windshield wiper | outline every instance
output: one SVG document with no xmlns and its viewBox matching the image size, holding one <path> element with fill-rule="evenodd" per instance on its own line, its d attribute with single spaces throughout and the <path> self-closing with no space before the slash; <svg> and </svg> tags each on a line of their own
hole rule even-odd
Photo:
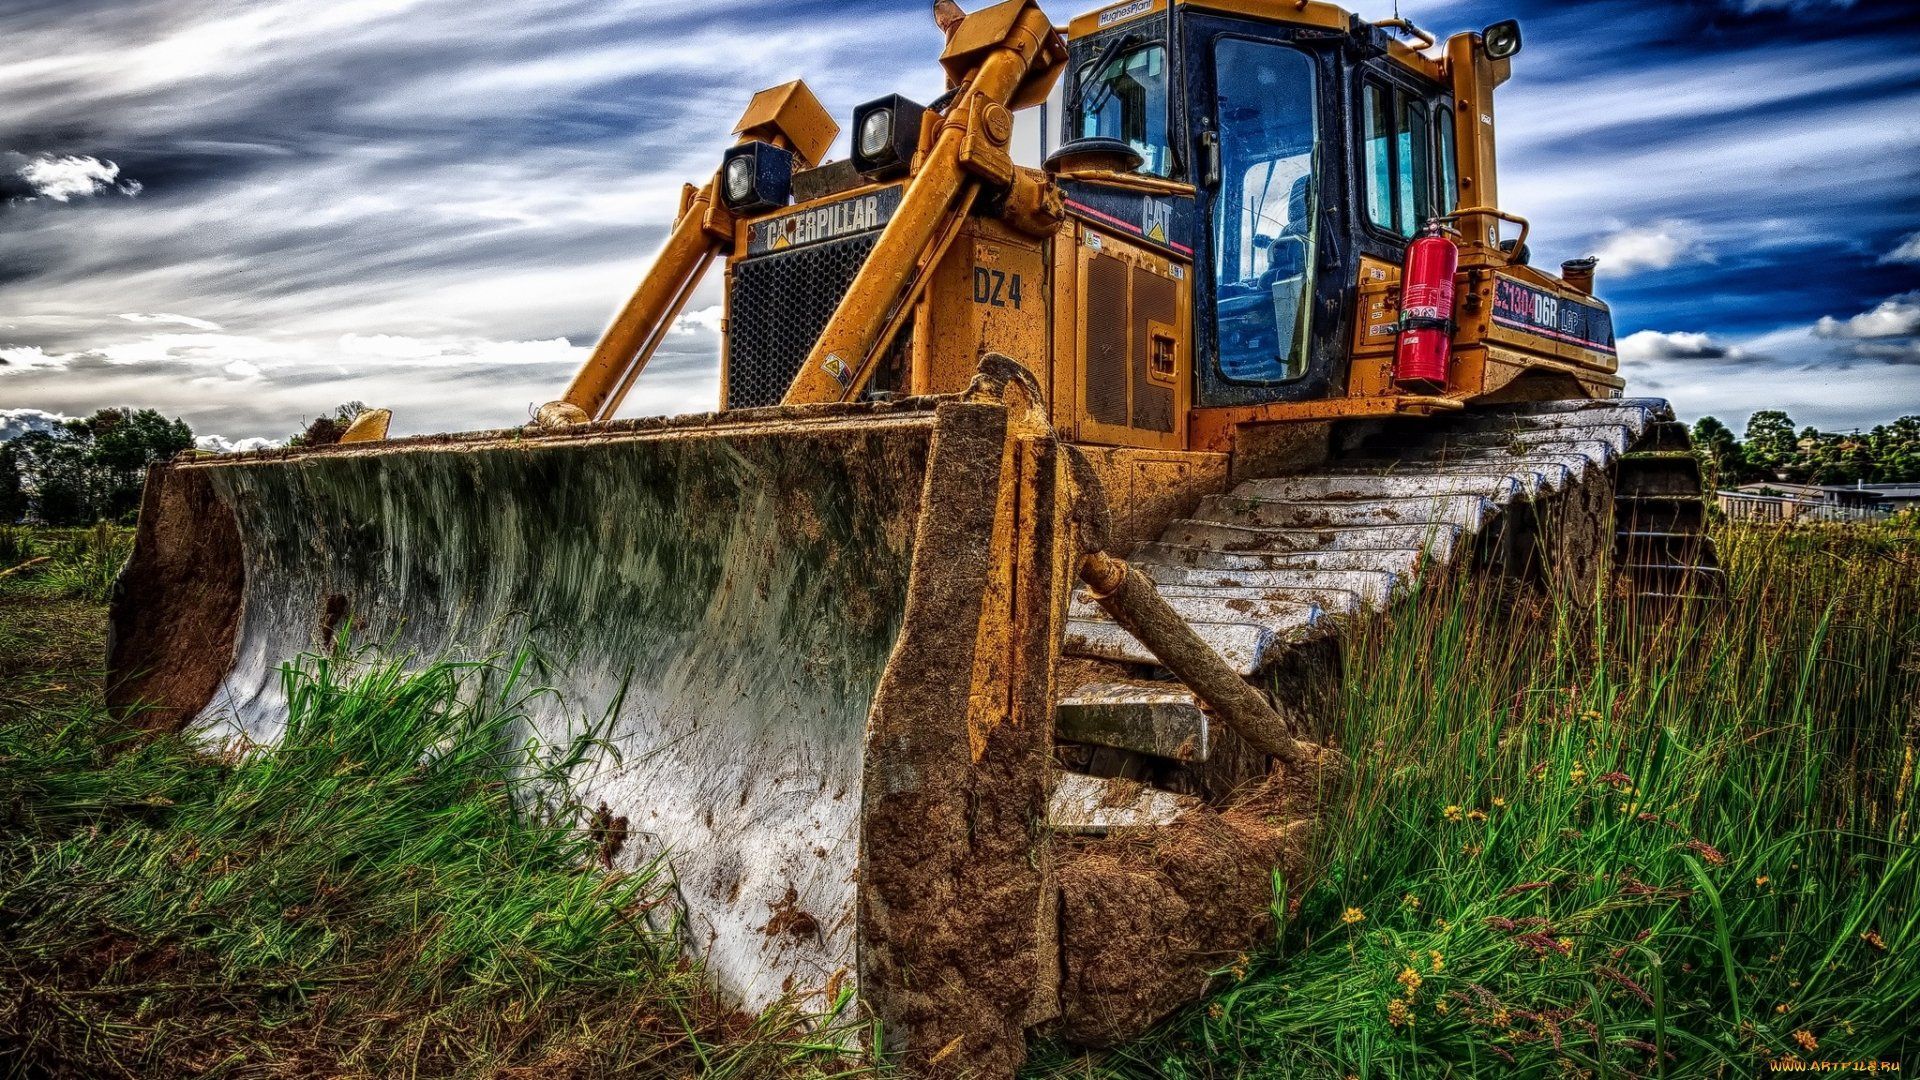
<svg viewBox="0 0 1920 1080">
<path fill-rule="evenodd" d="M 1083 68 L 1075 86 L 1075 98 L 1080 99 L 1091 82 L 1100 76 L 1122 51 L 1144 41 L 1140 34 L 1128 34 L 1116 38 L 1107 45 L 1099 56 L 1090 66 Z M 1083 106 L 1078 109 L 1084 117 L 1089 111 L 1096 112 L 1113 93 L 1113 87 L 1109 84 L 1103 88 L 1105 92 L 1090 109 Z"/>
</svg>

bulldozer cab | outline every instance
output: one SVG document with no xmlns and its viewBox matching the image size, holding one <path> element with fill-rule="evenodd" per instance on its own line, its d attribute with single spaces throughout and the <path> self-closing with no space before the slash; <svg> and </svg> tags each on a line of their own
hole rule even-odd
<svg viewBox="0 0 1920 1080">
<path fill-rule="evenodd" d="M 1438 66 L 1378 27 L 1307 4 L 1174 4 L 1134 1 L 1091 13 L 1073 23 L 1057 162 L 1102 149 L 1137 162 L 1136 173 L 1188 188 L 1158 194 L 1069 179 L 1067 184 L 1101 218 L 1139 226 L 1136 235 L 1190 259 L 1193 267 L 1194 405 L 1201 408 L 1315 400 L 1344 394 L 1351 325 L 1345 303 L 1366 257 L 1397 267 L 1407 241 L 1426 220 L 1453 212 L 1459 202 L 1453 94 L 1438 76 Z"/>
</svg>

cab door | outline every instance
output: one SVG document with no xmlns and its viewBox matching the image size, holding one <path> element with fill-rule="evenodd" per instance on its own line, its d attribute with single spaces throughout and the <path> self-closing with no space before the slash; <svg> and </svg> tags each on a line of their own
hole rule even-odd
<svg viewBox="0 0 1920 1080">
<path fill-rule="evenodd" d="M 1196 256 L 1196 404 L 1204 408 L 1318 399 L 1341 390 L 1341 274 L 1327 264 L 1338 261 L 1324 210 L 1343 193 L 1339 182 L 1338 55 L 1321 34 L 1241 20 L 1193 15 L 1183 19 L 1201 218 Z"/>
</svg>

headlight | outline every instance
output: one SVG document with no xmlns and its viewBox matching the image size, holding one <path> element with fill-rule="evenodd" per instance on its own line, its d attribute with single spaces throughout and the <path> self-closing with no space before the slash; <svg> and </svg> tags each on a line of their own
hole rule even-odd
<svg viewBox="0 0 1920 1080">
<path fill-rule="evenodd" d="M 918 147 L 922 119 L 927 111 L 925 107 L 898 95 L 892 95 L 858 107 L 854 116 L 855 141 L 853 159 L 855 169 L 870 180 L 899 175 L 907 170 Z"/>
<path fill-rule="evenodd" d="M 721 198 L 730 210 L 747 213 L 784 207 L 789 203 L 794 162 L 794 154 L 766 142 L 752 141 L 737 146 L 728 151 L 721 168 Z"/>
<path fill-rule="evenodd" d="M 892 140 L 894 117 L 891 110 L 877 109 L 867 115 L 861 127 L 860 146 L 860 153 L 867 158 L 877 158 L 888 148 Z"/>
<path fill-rule="evenodd" d="M 725 173 L 726 199 L 731 204 L 745 203 L 752 196 L 755 178 L 752 158 L 744 156 L 731 158 L 726 164 Z"/>
<path fill-rule="evenodd" d="M 1487 27 L 1482 33 L 1483 44 L 1489 57 L 1496 60 L 1508 58 L 1518 53 L 1522 46 L 1522 37 L 1519 23 L 1515 20 L 1506 20 Z"/>
</svg>

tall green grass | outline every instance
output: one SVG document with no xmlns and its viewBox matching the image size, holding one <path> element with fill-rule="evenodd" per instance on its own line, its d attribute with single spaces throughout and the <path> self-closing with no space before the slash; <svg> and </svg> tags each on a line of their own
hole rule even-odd
<svg viewBox="0 0 1920 1080">
<path fill-rule="evenodd" d="M 20 526 L 0 526 L 0 596 L 13 595 L 28 598 L 78 600 L 102 605 L 110 598 L 113 585 L 133 546 L 133 531 L 103 522 L 86 529 L 37 529 Z"/>
<path fill-rule="evenodd" d="M 1324 875 L 1308 886 L 1278 881 L 1286 921 L 1272 946 L 1223 973 L 1224 991 L 1141 1044 L 1091 1059 L 1052 1053 L 1033 1070 L 1037 1075 L 1154 1077 L 1749 1076 L 1782 1061 L 1900 1061 L 1919 1068 L 1920 874 L 1916 872 L 1915 742 L 1920 740 L 1920 546 L 1910 532 L 1833 528 L 1725 531 L 1719 540 L 1732 585 L 1729 603 L 1655 621 L 1619 602 L 1510 609 L 1467 582 L 1440 591 L 1350 643 L 1341 736 L 1359 766 L 1323 837 Z"/>
<path fill-rule="evenodd" d="M 524 718 L 531 695 L 515 667 L 437 664 L 413 671 L 389 662 L 362 668 L 324 657 L 286 674 L 290 727 L 274 748 L 214 757 L 190 737 L 116 743 L 98 715 L 47 715 L 0 727 L 0 1056 L 29 1076 L 815 1076 L 844 1064 L 791 1008 L 747 1018 L 710 996 L 673 941 L 671 885 L 659 868 L 601 873 L 598 844 L 569 795 L 571 774 L 591 745 L 543 746 L 529 740 Z"/>
</svg>

